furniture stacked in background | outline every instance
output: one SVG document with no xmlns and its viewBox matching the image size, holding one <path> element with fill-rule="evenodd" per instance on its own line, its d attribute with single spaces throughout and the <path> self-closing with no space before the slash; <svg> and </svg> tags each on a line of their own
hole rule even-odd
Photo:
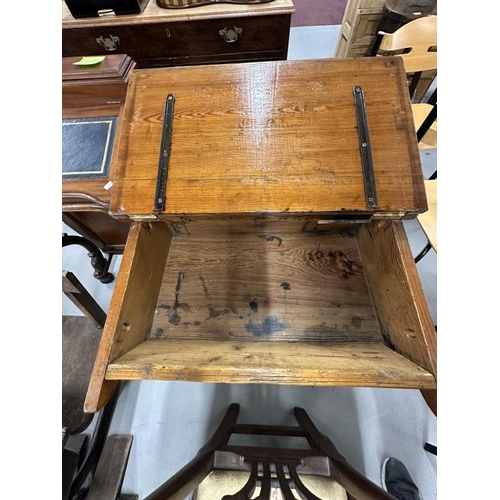
<svg viewBox="0 0 500 500">
<path fill-rule="evenodd" d="M 424 0 L 417 5 L 401 0 L 348 0 L 341 26 L 341 30 L 336 47 L 335 57 L 363 57 L 373 55 L 373 49 L 377 34 L 381 32 L 392 33 L 405 24 L 415 19 L 437 14 L 437 0 Z M 426 70 L 421 77 L 415 93 L 414 102 L 420 101 L 436 77 L 436 70 Z"/>
<path fill-rule="evenodd" d="M 256 4 L 218 4 L 201 6 L 185 9 L 167 9 L 159 7 L 154 0 L 150 0 L 142 14 L 107 16 L 75 19 L 63 1 L 62 8 L 62 57 L 94 55 L 127 54 L 136 62 L 139 68 L 148 67 L 218 63 L 225 62 L 276 60 L 283 60 L 287 58 L 288 44 L 291 16 L 295 10 L 292 0 L 274 0 L 268 3 Z"/>
<path fill-rule="evenodd" d="M 410 99 L 415 100 L 414 97 L 420 80 L 425 71 L 433 71 L 437 73 L 437 16 L 432 15 L 420 18 L 403 25 L 393 33 L 387 34 L 379 33 L 375 39 L 373 56 L 384 56 L 399 53 L 410 81 L 409 88 Z M 419 150 L 437 149 L 437 85 L 426 102 L 417 102 L 412 104 L 412 110 Z M 437 253 L 437 169 L 425 182 L 427 197 L 429 201 L 429 210 L 417 217 L 429 241 L 416 257 L 414 261 L 419 262 L 432 247 Z"/>
</svg>

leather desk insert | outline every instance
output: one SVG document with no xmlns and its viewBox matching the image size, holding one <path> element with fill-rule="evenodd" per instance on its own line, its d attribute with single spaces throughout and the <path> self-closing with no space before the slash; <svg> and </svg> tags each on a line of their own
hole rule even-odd
<svg viewBox="0 0 500 500">
<path fill-rule="evenodd" d="M 436 389 L 436 341 L 434 328 L 401 219 L 414 218 L 428 209 L 404 69 L 399 58 L 270 62 L 214 66 L 138 70 L 132 75 L 122 121 L 118 124 L 119 142 L 116 154 L 114 185 L 111 191 L 110 214 L 120 220 L 133 220 L 86 402 L 87 411 L 97 411 L 115 388 L 117 381 L 144 379 L 309 385 L 365 386 Z M 164 209 L 155 210 L 161 156 L 168 159 Z M 175 98 L 170 120 L 164 109 L 169 95 Z M 372 181 L 367 177 L 366 146 L 371 154 Z M 355 88 L 362 89 L 364 107 L 357 100 Z M 165 131 L 171 132 L 169 149 L 165 147 Z"/>
<path fill-rule="evenodd" d="M 80 179 L 107 178 L 109 174 L 109 167 L 114 143 L 117 117 L 94 117 L 96 118 L 62 119 L 62 171 L 63 179 Z"/>
<path fill-rule="evenodd" d="M 98 18 L 74 19 L 63 2 L 62 15 L 62 40 L 63 56 L 118 54 L 126 52 L 141 67 L 184 65 L 224 62 L 270 60 L 283 60 L 287 58 L 289 32 L 291 16 L 295 10 L 292 0 L 274 0 L 270 2 L 255 4 L 216 4 L 180 9 L 168 9 L 159 7 L 154 0 L 150 0 L 143 13 L 135 15 L 104 16 Z"/>
<path fill-rule="evenodd" d="M 110 198 L 108 187 L 113 175 L 113 156 L 117 139 L 117 126 L 127 91 L 128 79 L 136 64 L 127 55 L 108 55 L 101 63 L 89 66 L 78 66 L 73 63 L 80 61 L 82 57 L 62 58 L 62 219 L 71 228 L 94 243 L 103 251 L 109 253 L 123 253 L 130 224 L 110 217 L 108 213 Z"/>
</svg>

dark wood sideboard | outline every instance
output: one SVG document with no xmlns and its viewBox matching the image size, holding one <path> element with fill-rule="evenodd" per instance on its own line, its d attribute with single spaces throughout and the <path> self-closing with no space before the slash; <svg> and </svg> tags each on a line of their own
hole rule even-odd
<svg viewBox="0 0 500 500">
<path fill-rule="evenodd" d="M 295 10 L 292 0 L 276 0 L 260 4 L 216 4 L 184 9 L 167 9 L 159 7 L 154 0 L 150 0 L 143 13 L 131 15 L 116 15 L 75 19 L 63 1 L 62 6 L 62 57 L 94 55 L 127 54 L 136 62 L 138 68 L 250 61 L 285 60 L 287 56 L 291 16 Z"/>
</svg>

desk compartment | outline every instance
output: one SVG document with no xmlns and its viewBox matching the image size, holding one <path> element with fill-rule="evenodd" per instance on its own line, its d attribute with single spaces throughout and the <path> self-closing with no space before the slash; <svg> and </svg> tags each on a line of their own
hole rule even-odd
<svg viewBox="0 0 500 500">
<path fill-rule="evenodd" d="M 269 222 L 255 221 L 247 223 L 194 223 L 184 227 L 162 223 L 134 223 L 131 228 L 86 402 L 86 411 L 97 411 L 118 380 L 178 380 L 204 382 L 257 383 L 309 385 L 368 386 L 431 389 L 436 388 L 436 342 L 434 328 L 401 221 L 374 221 L 364 224 L 312 224 L 308 221 L 283 221 Z"/>
</svg>

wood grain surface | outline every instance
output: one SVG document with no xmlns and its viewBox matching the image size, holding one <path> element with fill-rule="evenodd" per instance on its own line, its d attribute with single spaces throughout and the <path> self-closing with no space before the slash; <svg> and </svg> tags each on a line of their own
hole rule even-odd
<svg viewBox="0 0 500 500">
<path fill-rule="evenodd" d="M 106 375 L 106 379 L 127 380 L 178 380 L 203 382 L 251 383 L 332 386 L 364 386 L 414 388 L 435 388 L 435 378 L 428 372 L 381 344 L 320 344 L 273 342 L 218 341 L 202 340 L 163 340 L 146 341 L 109 365 Z"/>
<path fill-rule="evenodd" d="M 372 298 L 376 308 L 382 331 L 389 345 L 397 352 L 437 376 L 437 341 L 435 328 L 427 304 L 418 273 L 406 235 L 402 221 L 378 221 L 374 223 L 362 225 L 358 234 L 358 241 Z"/>
<path fill-rule="evenodd" d="M 211 234 L 179 235 L 173 239 L 153 321 L 150 338 L 235 340 L 240 339 L 262 341 L 366 342 L 383 342 L 375 310 L 369 292 L 355 237 L 344 232 L 296 233 L 271 232 L 266 229 L 249 234 Z"/>
<path fill-rule="evenodd" d="M 108 313 L 85 402 L 85 412 L 96 412 L 102 408 L 112 394 L 115 387 L 106 389 L 104 377 L 108 363 L 142 342 L 146 339 L 150 331 L 153 314 L 172 235 L 166 224 L 147 224 L 135 223 L 131 227 Z"/>
<path fill-rule="evenodd" d="M 169 165 L 166 209 L 158 216 L 170 220 L 207 215 L 260 214 L 360 213 L 371 212 L 366 203 L 352 86 L 359 85 L 364 89 L 379 204 L 375 212 L 417 214 L 427 209 L 423 179 L 403 64 L 399 57 L 307 60 L 136 70 L 131 78 L 123 119 L 119 125 L 119 141 L 110 212 L 116 216 L 152 214 L 155 192 L 164 108 L 167 95 L 172 92 L 175 96 L 172 144 Z"/>
</svg>

